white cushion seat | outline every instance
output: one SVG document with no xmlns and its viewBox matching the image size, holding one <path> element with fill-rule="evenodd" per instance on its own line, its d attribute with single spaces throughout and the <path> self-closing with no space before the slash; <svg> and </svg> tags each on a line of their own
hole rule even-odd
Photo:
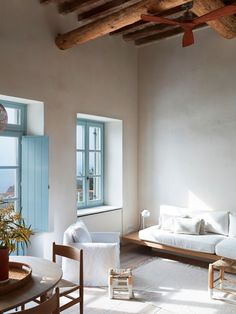
<svg viewBox="0 0 236 314">
<path fill-rule="evenodd" d="M 188 234 L 180 234 L 172 233 L 168 231 L 160 229 L 158 225 L 157 225 L 139 231 L 139 238 L 143 240 L 154 242 L 169 246 L 195 251 L 206 253 L 215 254 L 215 246 L 220 242 L 226 238 L 225 236 L 217 234 L 192 235 Z"/>
<path fill-rule="evenodd" d="M 231 259 L 235 259 L 236 261 L 236 238 L 227 238 L 216 245 L 216 254 L 222 257 L 228 258 Z"/>
</svg>

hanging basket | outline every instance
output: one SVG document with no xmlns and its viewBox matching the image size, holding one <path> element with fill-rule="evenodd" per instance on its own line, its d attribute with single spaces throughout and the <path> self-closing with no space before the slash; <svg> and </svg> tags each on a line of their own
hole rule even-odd
<svg viewBox="0 0 236 314">
<path fill-rule="evenodd" d="M 8 281 L 9 279 L 9 252 L 8 248 L 4 246 L 0 246 L 0 284 Z"/>
<path fill-rule="evenodd" d="M 0 131 L 5 129 L 7 125 L 8 121 L 8 117 L 7 112 L 3 105 L 1 103 L 0 106 Z"/>
</svg>

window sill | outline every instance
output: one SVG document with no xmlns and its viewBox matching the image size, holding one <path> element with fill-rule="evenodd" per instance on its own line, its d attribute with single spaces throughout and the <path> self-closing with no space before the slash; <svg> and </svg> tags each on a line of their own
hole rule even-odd
<svg viewBox="0 0 236 314">
<path fill-rule="evenodd" d="M 89 208 L 88 208 L 77 210 L 77 217 L 81 217 L 86 216 L 98 214 L 108 212 L 119 210 L 123 209 L 120 207 L 115 206 L 103 205 L 104 206 L 100 206 Z"/>
</svg>

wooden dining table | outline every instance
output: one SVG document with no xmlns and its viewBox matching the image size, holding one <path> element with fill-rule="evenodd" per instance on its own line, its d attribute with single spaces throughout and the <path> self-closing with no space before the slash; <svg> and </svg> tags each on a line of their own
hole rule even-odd
<svg viewBox="0 0 236 314">
<path fill-rule="evenodd" d="M 36 257 L 26 256 L 11 256 L 10 261 L 18 262 L 26 264 L 30 266 L 32 270 L 31 279 L 26 283 L 22 286 L 0 296 L 0 313 L 4 313 L 4 312 L 22 305 L 33 300 L 38 297 L 43 298 L 49 290 L 56 286 L 56 285 L 60 280 L 62 276 L 62 270 L 59 265 L 48 260 Z"/>
</svg>

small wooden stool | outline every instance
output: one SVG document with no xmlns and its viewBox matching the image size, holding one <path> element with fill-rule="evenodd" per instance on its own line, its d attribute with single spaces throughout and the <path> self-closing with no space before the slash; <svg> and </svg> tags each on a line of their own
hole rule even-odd
<svg viewBox="0 0 236 314">
<path fill-rule="evenodd" d="M 133 296 L 132 285 L 133 287 L 133 282 L 131 269 L 109 269 L 108 276 L 109 297 L 110 299 L 114 298 L 114 292 L 127 293 L 128 297 L 130 300 Z"/>
<path fill-rule="evenodd" d="M 236 295 L 236 291 L 231 290 L 233 289 L 226 288 L 223 286 L 224 282 L 230 283 L 236 285 L 236 281 L 225 278 L 225 272 L 236 274 L 236 260 L 232 260 L 223 258 L 209 265 L 208 280 L 208 284 L 210 296 L 212 299 L 213 295 L 213 289 L 219 290 L 219 291 L 227 293 L 232 293 L 230 294 Z M 216 279 L 214 275 L 215 270 L 219 272 L 219 275 Z"/>
</svg>

